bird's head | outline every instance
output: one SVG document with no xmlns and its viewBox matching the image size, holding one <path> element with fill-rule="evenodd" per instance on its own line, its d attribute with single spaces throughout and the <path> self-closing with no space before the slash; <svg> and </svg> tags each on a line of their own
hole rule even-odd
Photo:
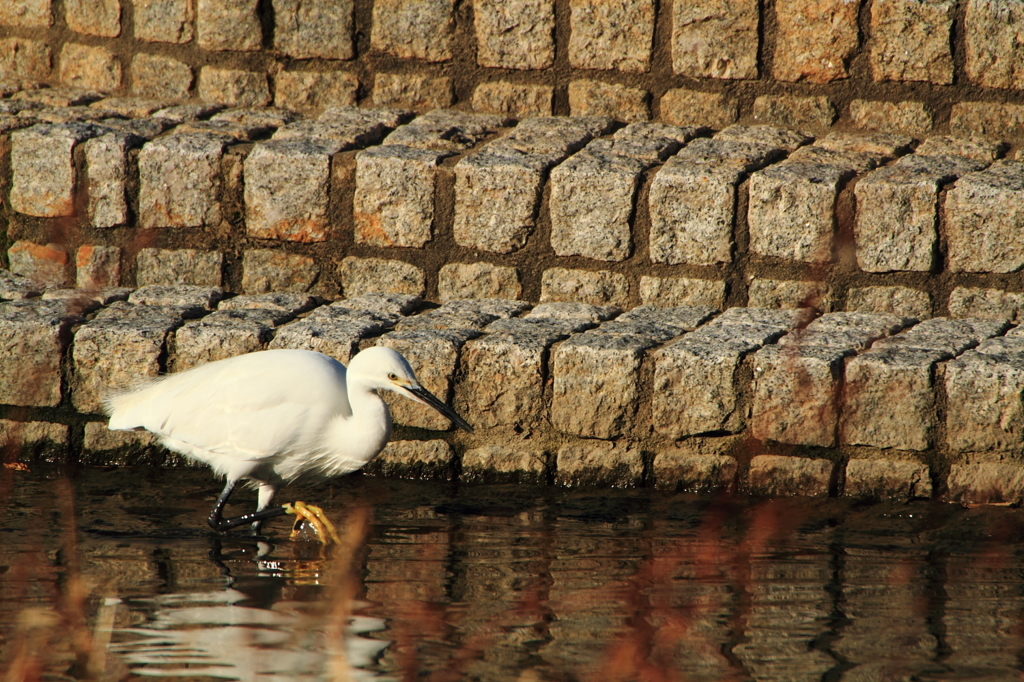
<svg viewBox="0 0 1024 682">
<path fill-rule="evenodd" d="M 371 388 L 379 390 L 388 390 L 414 401 L 431 407 L 450 419 L 453 423 L 471 433 L 474 429 L 452 409 L 420 385 L 410 365 L 402 355 L 392 349 L 380 346 L 366 348 L 355 356 L 349 366 L 349 372 L 357 375 Z"/>
</svg>

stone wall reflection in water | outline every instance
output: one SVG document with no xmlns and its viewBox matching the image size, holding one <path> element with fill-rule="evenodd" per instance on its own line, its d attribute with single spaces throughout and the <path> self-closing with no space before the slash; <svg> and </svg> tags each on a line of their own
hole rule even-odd
<svg viewBox="0 0 1024 682">
<path fill-rule="evenodd" d="M 1000 508 L 957 509 L 948 505 L 856 505 L 840 500 L 728 500 L 637 491 L 567 491 L 548 488 L 484 486 L 459 489 L 358 477 L 331 488 L 298 491 L 300 496 L 323 501 L 348 532 L 349 544 L 327 558 L 314 543 L 258 543 L 243 536 L 215 539 L 200 526 L 217 482 L 194 472 L 167 472 L 151 479 L 134 472 L 87 470 L 67 482 L 8 471 L 0 529 L 0 664 L 6 670 L 26 670 L 36 663 L 55 674 L 83 676 L 101 660 L 107 679 L 186 676 L 270 680 L 354 679 L 507 680 L 1020 680 L 1024 635 L 1024 520 L 1018 510 Z M 64 491 L 75 500 L 54 512 L 49 506 Z M 77 531 L 66 518 L 73 507 Z"/>
</svg>

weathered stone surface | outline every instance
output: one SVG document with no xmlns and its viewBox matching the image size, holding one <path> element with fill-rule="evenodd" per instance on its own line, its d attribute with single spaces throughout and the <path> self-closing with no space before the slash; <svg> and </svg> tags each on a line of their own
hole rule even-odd
<svg viewBox="0 0 1024 682">
<path fill-rule="evenodd" d="M 835 206 L 841 185 L 849 174 L 841 168 L 830 165 L 788 162 L 775 165 L 751 175 L 748 190 L 749 199 L 747 219 L 750 233 L 750 250 L 754 253 L 798 262 L 823 263 L 832 259 L 835 228 Z"/>
<path fill-rule="evenodd" d="M 415 109 L 434 109 L 448 107 L 454 103 L 453 83 L 450 77 L 431 77 L 423 74 L 377 73 L 374 78 L 373 97 L 375 105 L 390 107 L 407 107 Z"/>
<path fill-rule="evenodd" d="M 408 124 L 397 129 L 386 138 L 383 145 L 402 145 L 418 149 L 434 151 L 449 155 L 463 152 L 469 150 L 479 142 L 497 132 L 510 122 L 499 116 L 467 113 L 448 109 L 437 109 L 418 117 Z"/>
<path fill-rule="evenodd" d="M 938 195 L 942 187 L 959 176 L 979 168 L 981 164 L 959 157 L 934 157 L 911 155 L 900 159 L 896 164 L 875 171 L 860 180 L 856 185 L 857 213 L 855 232 L 858 265 L 863 270 L 870 272 L 903 271 L 929 271 L 933 264 L 937 245 Z"/>
<path fill-rule="evenodd" d="M 356 187 L 353 209 L 356 242 L 375 246 L 422 247 L 433 238 L 434 201 L 437 167 L 443 156 L 435 152 L 398 145 L 384 145 L 362 151 L 356 157 Z"/>
<path fill-rule="evenodd" d="M 940 84 L 950 84 L 953 79 L 953 58 L 950 38 L 956 5 L 952 0 L 930 0 L 924 3 L 913 0 L 881 0 L 871 4 L 871 27 L 872 37 L 869 61 L 873 79 L 877 81 L 925 81 Z"/>
<path fill-rule="evenodd" d="M 31 28 L 46 28 L 52 25 L 53 19 L 52 0 L 22 0 L 18 2 L 5 3 L 0 9 L 0 25 Z"/>
<path fill-rule="evenodd" d="M 684 341 L 670 345 L 655 352 L 654 394 L 652 404 L 654 429 L 660 434 L 676 440 L 684 436 L 718 431 L 735 432 L 743 428 L 744 416 L 738 408 L 738 399 L 740 390 L 738 370 L 744 356 L 752 350 L 750 346 L 733 343 L 710 344 L 704 343 L 688 343 Z"/>
<path fill-rule="evenodd" d="M 889 133 L 851 133 L 833 132 L 816 140 L 814 146 L 855 157 L 861 154 L 866 154 L 875 158 L 879 164 L 908 152 L 914 143 L 914 139 L 908 135 Z M 797 152 L 808 148 L 803 147 Z"/>
<path fill-rule="evenodd" d="M 404 59 L 419 59 L 431 62 L 445 61 L 452 57 L 451 41 L 454 28 L 454 0 L 427 0 L 410 4 L 404 0 L 379 0 L 373 4 L 371 40 L 371 47 Z M 475 13 L 479 17 L 479 7 Z"/>
<path fill-rule="evenodd" d="M 968 0 L 965 4 L 964 36 L 966 73 L 973 82 L 984 87 L 1011 89 L 1024 89 L 1024 70 L 1021 66 L 1024 50 L 1019 37 L 1024 21 L 1024 3 L 1019 0 Z"/>
<path fill-rule="evenodd" d="M 739 160 L 746 165 L 755 168 L 762 164 L 770 162 L 811 142 L 813 138 L 805 133 L 787 128 L 767 125 L 743 125 L 735 124 L 721 131 L 712 139 L 705 139 L 697 141 L 686 150 L 687 155 L 705 161 L 723 158 Z"/>
<path fill-rule="evenodd" d="M 592 138 L 608 134 L 614 129 L 614 123 L 610 118 L 602 116 L 574 116 L 572 117 L 543 117 L 533 118 L 522 121 L 509 133 L 493 141 L 488 147 L 494 147 L 505 150 L 513 150 L 528 154 L 547 155 L 558 155 L 555 163 L 585 146 Z"/>
<path fill-rule="evenodd" d="M 88 212 L 90 224 L 95 227 L 112 227 L 127 223 L 130 217 L 128 201 L 129 160 L 128 153 L 131 148 L 142 143 L 142 139 L 122 133 L 110 133 L 87 141 L 84 145 L 88 180 Z"/>
<path fill-rule="evenodd" d="M 20 239 L 8 249 L 7 254 L 11 273 L 29 279 L 38 286 L 47 287 L 61 287 L 66 285 L 69 280 L 67 270 L 68 256 L 63 246 L 53 243 L 42 245 Z"/>
<path fill-rule="evenodd" d="M 217 310 L 223 310 L 265 309 L 294 315 L 316 308 L 319 302 L 315 297 L 305 294 L 275 292 L 263 294 L 245 294 L 222 300 L 218 303 Z"/>
<path fill-rule="evenodd" d="M 682 306 L 669 308 L 641 305 L 601 325 L 599 330 L 601 334 L 624 334 L 630 336 L 644 336 L 660 342 L 689 331 L 693 331 L 715 316 L 719 312 L 710 306 Z"/>
<path fill-rule="evenodd" d="M 23 79 L 32 80 L 49 78 L 51 70 L 51 51 L 48 45 L 43 41 L 13 37 L 0 40 L 0 77 L 7 79 Z"/>
<path fill-rule="evenodd" d="M 295 140 L 316 141 L 330 145 L 338 145 L 342 150 L 356 149 L 379 143 L 391 130 L 411 117 L 411 113 L 403 111 L 387 109 L 362 109 L 352 106 L 337 106 L 326 108 L 317 120 L 301 120 L 290 123 L 276 130 L 272 139 L 277 140 Z"/>
<path fill-rule="evenodd" d="M 651 0 L 640 0 L 633 2 L 592 3 L 585 0 L 571 0 L 570 5 L 570 18 L 569 63 L 573 68 L 590 69 L 617 70 L 630 73 L 642 73 L 649 70 L 655 19 L 655 3 Z"/>
<path fill-rule="evenodd" d="M 644 351 L 654 344 L 648 338 L 590 332 L 577 335 L 562 343 L 552 354 L 552 373 L 551 422 L 554 427 L 565 432 L 589 438 L 612 438 L 631 433 L 637 428 L 635 420 L 639 399 L 639 370 Z"/>
<path fill-rule="evenodd" d="M 701 493 L 730 492 L 734 490 L 738 464 L 734 457 L 713 452 L 714 448 L 708 448 L 712 452 L 705 452 L 699 447 L 679 447 L 659 451 L 655 455 L 652 466 L 657 488 L 682 492 Z M 731 444 L 733 439 L 721 439 Z"/>
<path fill-rule="evenodd" d="M 225 51 L 251 51 L 261 48 L 262 38 L 259 4 L 256 0 L 196 0 L 196 36 L 199 47 L 206 50 Z"/>
<path fill-rule="evenodd" d="M 472 102 L 474 110 L 487 113 L 509 116 L 518 119 L 552 115 L 554 91 L 553 86 L 509 83 L 504 81 L 480 83 L 475 89 Z"/>
<path fill-rule="evenodd" d="M 494 445 L 488 445 L 466 451 L 462 458 L 462 471 L 461 480 L 469 482 L 496 483 L 545 483 L 547 478 L 547 457 L 545 451 L 526 448 Z"/>
<path fill-rule="evenodd" d="M 131 65 L 131 88 L 133 93 L 140 96 L 173 99 L 188 99 L 194 78 L 192 69 L 186 64 L 176 60 L 156 55 L 141 53 L 134 55 Z"/>
<path fill-rule="evenodd" d="M 1024 471 L 1019 462 L 965 462 L 952 464 L 947 481 L 948 491 L 947 500 L 964 504 L 1019 503 L 1024 499 Z"/>
<path fill-rule="evenodd" d="M 590 80 L 577 79 L 570 82 L 568 88 L 570 110 L 573 116 L 607 116 L 615 120 L 628 122 L 645 121 L 650 118 L 649 93 L 644 89 Z"/>
<path fill-rule="evenodd" d="M 217 68 L 210 66 L 205 66 L 200 69 L 198 84 L 198 93 L 200 98 L 207 101 L 216 102 L 230 106 L 249 107 L 265 106 L 271 102 L 271 96 L 266 74 L 259 72 Z"/>
<path fill-rule="evenodd" d="M 291 316 L 285 313 L 264 309 L 246 309 L 242 310 L 219 310 L 198 320 L 188 322 L 175 332 L 174 343 L 174 353 L 169 363 L 171 372 L 178 372 L 203 364 L 259 350 L 272 338 L 274 327 L 288 320 Z"/>
<path fill-rule="evenodd" d="M 762 95 L 755 99 L 753 108 L 754 120 L 758 122 L 797 127 L 808 126 L 822 128 L 828 128 L 836 118 L 836 110 L 827 97 L 823 96 L 800 97 L 786 96 Z"/>
<path fill-rule="evenodd" d="M 932 303 L 931 295 L 927 291 L 897 286 L 852 287 L 847 293 L 845 309 L 849 311 L 854 311 L 892 314 L 919 319 L 931 317 Z"/>
<path fill-rule="evenodd" d="M 10 191 L 11 207 L 18 212 L 39 217 L 71 216 L 75 213 L 74 201 L 77 176 L 73 156 L 75 148 L 80 144 L 105 132 L 103 128 L 87 123 L 68 123 L 64 124 L 43 124 L 12 132 L 10 158 L 12 177 Z"/>
<path fill-rule="evenodd" d="M 309 291 L 319 275 L 320 270 L 312 257 L 289 253 L 274 249 L 248 249 L 243 254 L 243 262 L 242 289 L 248 294 L 260 294 L 274 292 L 290 292 L 297 293 Z"/>
<path fill-rule="evenodd" d="M 42 300 L 63 301 L 70 305 L 78 306 L 85 309 L 95 305 L 105 306 L 117 301 L 126 301 L 134 290 L 126 287 L 108 287 L 100 290 L 86 290 L 75 288 L 54 289 L 48 290 L 41 295 Z"/>
<path fill-rule="evenodd" d="M 551 245 L 556 254 L 562 256 L 579 255 L 603 261 L 621 261 L 628 257 L 632 251 L 631 228 L 635 196 L 645 164 L 637 159 L 591 150 L 589 146 L 584 151 L 575 155 L 555 168 L 550 175 L 550 212 L 552 224 Z"/>
<path fill-rule="evenodd" d="M 144 145 L 138 157 L 140 187 L 139 192 L 139 225 L 146 228 L 165 227 L 193 227 L 216 226 L 220 221 L 221 160 L 226 139 L 218 135 L 196 133 L 163 136 Z"/>
<path fill-rule="evenodd" d="M 855 99 L 850 104 L 850 116 L 855 126 L 862 128 L 889 131 L 899 131 L 915 135 L 922 135 L 931 131 L 933 126 L 933 116 L 927 106 L 921 101 L 886 102 Z"/>
<path fill-rule="evenodd" d="M 826 312 L 832 308 L 832 297 L 825 282 L 790 280 L 779 280 L 755 278 L 748 283 L 748 306 L 760 308 L 812 308 Z"/>
<path fill-rule="evenodd" d="M 419 480 L 452 480 L 454 454 L 449 444 L 442 440 L 409 440 L 389 442 L 383 451 L 363 469 L 369 474 L 389 477 Z"/>
<path fill-rule="evenodd" d="M 464 330 L 411 330 L 391 332 L 380 338 L 376 344 L 395 349 L 408 360 L 422 386 L 444 402 L 449 402 L 461 350 L 466 341 L 480 333 Z M 448 419 L 431 408 L 401 398 L 388 396 L 388 401 L 394 421 L 399 424 L 435 430 L 449 430 L 452 426 Z"/>
<path fill-rule="evenodd" d="M 85 290 L 96 290 L 119 286 L 121 271 L 120 264 L 121 248 L 95 245 L 83 245 L 76 251 L 76 287 Z"/>
<path fill-rule="evenodd" d="M 1001 320 L 1018 321 L 1020 317 L 1020 313 L 1024 306 L 1024 293 L 1016 292 L 1008 292 L 997 289 L 966 287 L 957 287 L 951 292 L 948 303 L 948 309 L 951 316 L 957 318 L 977 317 Z"/>
<path fill-rule="evenodd" d="M 754 79 L 759 76 L 757 55 L 758 51 L 760 18 L 758 4 L 751 0 L 701 0 L 697 2 L 679 3 L 672 5 L 672 58 L 673 70 L 677 74 L 694 78 Z"/>
<path fill-rule="evenodd" d="M 136 260 L 136 281 L 139 286 L 150 285 L 171 285 L 220 286 L 223 280 L 222 274 L 224 257 L 223 253 L 215 251 L 201 251 L 193 249 L 168 250 L 164 249 L 147 248 L 139 250 Z"/>
<path fill-rule="evenodd" d="M 1024 105 L 1008 103 L 1004 104 L 993 102 L 957 102 L 952 105 L 950 115 L 950 131 L 957 136 L 979 135 L 990 138 L 1001 139 L 1005 137 L 1017 137 L 1024 122 Z"/>
<path fill-rule="evenodd" d="M 33 298 L 39 296 L 43 289 L 39 284 L 26 277 L 12 273 L 8 270 L 0 269 L 0 300 L 21 300 L 27 298 Z"/>
<path fill-rule="evenodd" d="M 378 319 L 387 320 L 390 325 L 399 321 L 403 316 L 413 313 L 420 306 L 422 302 L 419 296 L 414 295 L 390 293 L 366 293 L 347 298 L 331 305 L 338 306 L 353 310 L 369 313 Z"/>
<path fill-rule="evenodd" d="M 161 446 L 155 435 L 146 431 L 112 431 L 107 428 L 106 422 L 86 422 L 81 459 L 82 464 L 93 463 L 108 466 L 123 466 L 142 463 L 147 463 L 161 465 L 178 464 L 169 457 L 171 453 Z"/>
<path fill-rule="evenodd" d="M 219 287 L 192 285 L 144 285 L 133 291 L 128 298 L 128 302 L 139 306 L 172 308 L 177 310 L 188 317 L 197 317 L 215 308 L 220 299 L 224 296 L 223 290 Z"/>
<path fill-rule="evenodd" d="M 791 444 L 830 447 L 835 445 L 838 420 L 838 391 L 843 357 L 850 352 L 833 347 L 796 345 L 782 346 L 765 346 L 754 355 L 754 389 L 749 428 L 755 438 Z"/>
<path fill-rule="evenodd" d="M 930 498 L 932 494 L 932 485 L 928 465 L 914 460 L 872 460 L 854 458 L 847 463 L 844 495 L 851 497 L 886 500 L 905 501 L 917 498 Z"/>
<path fill-rule="evenodd" d="M 947 193 L 945 205 L 948 268 L 954 272 L 1015 272 L 1024 267 L 1024 246 L 1018 238 L 1024 226 L 1024 163 L 1004 160 L 995 163 L 987 169 L 961 177 Z"/>
<path fill-rule="evenodd" d="M 578 320 L 589 322 L 595 324 L 613 318 L 621 313 L 621 309 L 614 307 L 606 307 L 576 302 L 553 302 L 549 303 L 542 303 L 534 307 L 525 317 L 535 319 Z"/>
<path fill-rule="evenodd" d="M 555 20 L 554 0 L 519 0 L 512 2 L 497 0 L 484 0 L 474 4 L 477 64 L 487 67 L 518 69 L 544 69 L 553 65 L 555 54 L 554 36 Z"/>
<path fill-rule="evenodd" d="M 159 111 L 153 117 L 174 126 L 209 118 L 224 109 L 224 105 L 205 102 L 197 102 L 185 104 L 175 104 Z"/>
<path fill-rule="evenodd" d="M 747 487 L 751 493 L 757 495 L 786 496 L 813 496 L 822 497 L 828 495 L 831 476 L 834 465 L 830 460 L 772 455 L 758 455 L 751 459 Z"/>
<path fill-rule="evenodd" d="M 948 357 L 958 355 L 975 346 L 986 339 L 1004 333 L 1009 325 L 1003 321 L 976 318 L 956 320 L 943 317 L 936 317 L 923 322 L 890 337 L 878 340 L 873 344 L 872 349 L 913 349 L 925 351 L 936 351 L 944 354 Z"/>
<path fill-rule="evenodd" d="M 72 353 L 72 362 L 74 370 L 72 400 L 76 409 L 84 413 L 98 413 L 102 411 L 103 399 L 112 392 L 127 390 L 143 379 L 156 377 L 161 370 L 160 359 L 165 351 L 165 341 L 169 333 L 183 323 L 179 309 L 169 306 L 136 305 L 118 302 L 103 310 L 91 321 L 81 327 L 76 333 Z"/>
<path fill-rule="evenodd" d="M 508 149 L 486 148 L 479 153 L 466 156 L 455 166 L 456 182 L 456 199 L 454 233 L 456 242 L 462 246 L 498 253 L 510 253 L 523 247 L 534 230 L 541 189 L 546 171 L 559 158 L 525 153 Z"/>
<path fill-rule="evenodd" d="M 721 129 L 735 122 L 738 117 L 738 103 L 721 93 L 708 93 L 683 89 L 669 89 L 662 97 L 659 104 L 661 120 L 669 124 L 678 126 L 689 125 L 708 126 L 715 129 Z"/>
<path fill-rule="evenodd" d="M 26 462 L 43 461 L 61 463 L 68 461 L 70 438 L 70 428 L 65 424 L 37 421 L 19 421 L 4 419 L 0 421 L 0 448 L 5 452 L 5 462 L 11 461 Z"/>
<path fill-rule="evenodd" d="M 59 58 L 59 75 L 61 83 L 71 87 L 109 91 L 121 88 L 123 75 L 121 63 L 114 54 L 105 48 L 71 43 L 66 43 L 61 50 Z"/>
<path fill-rule="evenodd" d="M 590 441 L 585 443 L 565 445 L 559 449 L 556 459 L 556 483 L 563 486 L 595 486 L 634 487 L 640 483 L 643 467 L 641 451 L 624 442 L 617 443 Z"/>
<path fill-rule="evenodd" d="M 137 39 L 150 42 L 183 43 L 190 42 L 194 36 L 194 14 L 193 3 L 188 0 L 133 0 L 134 34 Z"/>
<path fill-rule="evenodd" d="M 281 326 L 276 332 L 273 339 L 267 346 L 272 349 L 283 348 L 310 350 L 331 356 L 343 363 L 347 363 L 358 350 L 360 340 L 385 330 L 392 324 L 368 313 L 329 306 L 324 306 L 315 310 L 313 314 L 301 320 Z"/>
<path fill-rule="evenodd" d="M 274 82 L 274 106 L 310 113 L 319 113 L 330 107 L 351 106 L 356 103 L 359 85 L 358 77 L 354 74 L 343 71 L 315 72 L 298 71 L 282 71 L 276 75 Z"/>
<path fill-rule="evenodd" d="M 344 294 L 349 297 L 372 293 L 388 293 L 407 294 L 415 296 L 423 296 L 425 292 L 425 273 L 415 265 L 401 261 L 372 258 L 361 258 L 349 256 L 343 259 L 338 272 Z"/>
<path fill-rule="evenodd" d="M 675 439 L 688 435 L 717 431 L 740 431 L 745 424 L 745 414 L 739 408 L 738 398 L 744 390 L 737 370 L 746 355 L 783 334 L 799 321 L 794 311 L 775 311 L 733 308 L 710 323 L 683 337 L 681 341 L 669 345 L 655 352 L 655 390 L 652 400 L 652 417 L 655 430 L 660 434 Z"/>
<path fill-rule="evenodd" d="M 1003 142 L 973 136 L 963 137 L 944 135 L 937 135 L 926 138 L 915 150 L 916 154 L 928 156 L 961 156 L 984 163 L 991 163 L 999 158 L 1005 150 L 1007 145 Z"/>
<path fill-rule="evenodd" d="M 463 350 L 461 360 L 462 378 L 456 390 L 454 405 L 463 414 L 472 415 L 473 425 L 479 428 L 521 427 L 526 430 L 537 428 L 546 415 L 544 395 L 548 350 L 552 344 L 593 324 L 589 322 L 533 318 L 504 320 L 490 325 L 485 336 L 468 342 Z"/>
<path fill-rule="evenodd" d="M 61 400 L 61 358 L 71 339 L 72 326 L 83 321 L 84 313 L 89 311 L 73 301 L 48 301 L 30 299 L 0 304 L 0 404 L 30 406 L 57 406 Z"/>
<path fill-rule="evenodd" d="M 629 283 L 624 275 L 608 271 L 571 270 L 563 268 L 551 268 L 543 271 L 540 302 L 582 302 L 597 305 L 625 306 L 629 296 Z"/>
<path fill-rule="evenodd" d="M 66 0 L 64 4 L 65 18 L 68 28 L 78 33 L 108 37 L 114 37 L 119 35 L 121 31 L 120 17 L 121 13 L 121 5 L 120 0 Z"/>
<path fill-rule="evenodd" d="M 935 364 L 950 356 L 940 351 L 890 347 L 875 349 L 851 359 L 846 366 L 846 379 L 841 427 L 841 442 L 848 444 L 921 451 L 928 449 L 933 445 L 936 422 L 935 401 L 933 381 Z"/>
<path fill-rule="evenodd" d="M 1024 384 L 1024 357 L 1009 354 L 1001 355 L 970 351 L 946 363 L 945 384 L 947 398 L 946 439 L 948 447 L 955 452 L 1019 452 L 1024 439 L 1024 406 L 1020 399 Z"/>
<path fill-rule="evenodd" d="M 707 265 L 729 262 L 731 258 L 733 225 L 737 187 L 747 172 L 756 170 L 787 151 L 792 151 L 810 139 L 798 133 L 765 126 L 730 126 L 712 140 L 702 139 L 693 141 L 660 169 L 651 185 L 649 199 L 651 222 L 650 248 L 652 261 L 657 263 Z"/>
<path fill-rule="evenodd" d="M 654 263 L 708 265 L 730 262 L 731 257 L 735 194 L 745 168 L 739 163 L 705 164 L 692 164 L 678 154 L 661 168 L 652 183 L 649 195 L 649 208 L 651 217 L 650 256 Z"/>
<path fill-rule="evenodd" d="M 462 299 L 500 298 L 511 299 L 519 299 L 523 295 L 517 268 L 481 262 L 471 264 L 459 263 L 449 263 L 442 266 L 439 272 L 438 293 L 441 302 Z"/>
<path fill-rule="evenodd" d="M 780 0 L 776 6 L 777 37 L 774 58 L 774 76 L 781 81 L 804 81 L 821 84 L 848 77 L 847 63 L 858 46 L 859 32 L 857 23 L 858 19 L 859 3 L 852 0 L 823 0 L 811 4 L 798 0 Z"/>
<path fill-rule="evenodd" d="M 338 152 L 340 145 L 334 142 L 295 140 L 271 140 L 257 144 L 244 161 L 246 222 L 248 235 L 259 238 L 306 242 L 324 241 L 332 232 L 328 215 L 332 156 Z"/>
<path fill-rule="evenodd" d="M 849 350 L 864 350 L 877 340 L 895 333 L 915 321 L 893 315 L 852 312 L 834 312 L 822 315 L 804 328 L 796 330 L 780 340 L 779 344 L 783 346 L 821 346 Z"/>
<path fill-rule="evenodd" d="M 726 285 L 725 281 L 684 278 L 654 277 L 643 275 L 640 279 L 639 291 L 641 300 L 644 305 L 654 305 L 666 307 L 689 305 L 723 307 L 725 299 Z"/>
<path fill-rule="evenodd" d="M 313 58 L 346 60 L 354 58 L 353 33 L 353 1 L 304 3 L 297 0 L 273 0 L 274 30 L 274 45 L 277 50 L 294 58 L 303 59 Z"/>
</svg>

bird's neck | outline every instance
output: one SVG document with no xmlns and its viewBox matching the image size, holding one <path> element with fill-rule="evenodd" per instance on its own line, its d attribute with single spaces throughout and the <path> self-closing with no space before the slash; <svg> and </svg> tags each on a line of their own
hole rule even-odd
<svg viewBox="0 0 1024 682">
<path fill-rule="evenodd" d="M 352 415 L 346 417 L 338 418 L 333 425 L 331 440 L 336 449 L 350 457 L 363 463 L 367 462 L 382 450 L 391 437 L 392 422 L 388 406 L 375 390 L 358 382 L 349 383 L 348 392 Z"/>
</svg>

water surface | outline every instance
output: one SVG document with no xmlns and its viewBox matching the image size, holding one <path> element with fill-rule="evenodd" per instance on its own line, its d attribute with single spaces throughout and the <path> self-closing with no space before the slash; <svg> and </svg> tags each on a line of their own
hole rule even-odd
<svg viewBox="0 0 1024 682">
<path fill-rule="evenodd" d="M 715 498 L 653 492 L 518 486 L 460 486 L 392 481 L 359 476 L 316 488 L 288 488 L 280 497 L 322 504 L 339 526 L 345 543 L 325 553 L 315 542 L 289 540 L 287 520 L 272 521 L 262 541 L 240 533 L 217 537 L 204 522 L 221 485 L 205 470 L 84 469 L 73 473 L 4 470 L 0 475 L 0 668 L 46 678 L 306 680 L 1021 680 L 1024 664 L 1024 511 L 998 507 L 967 509 L 934 503 L 858 504 L 843 500 Z M 247 512 L 255 496 L 243 492 L 228 512 Z"/>
</svg>

